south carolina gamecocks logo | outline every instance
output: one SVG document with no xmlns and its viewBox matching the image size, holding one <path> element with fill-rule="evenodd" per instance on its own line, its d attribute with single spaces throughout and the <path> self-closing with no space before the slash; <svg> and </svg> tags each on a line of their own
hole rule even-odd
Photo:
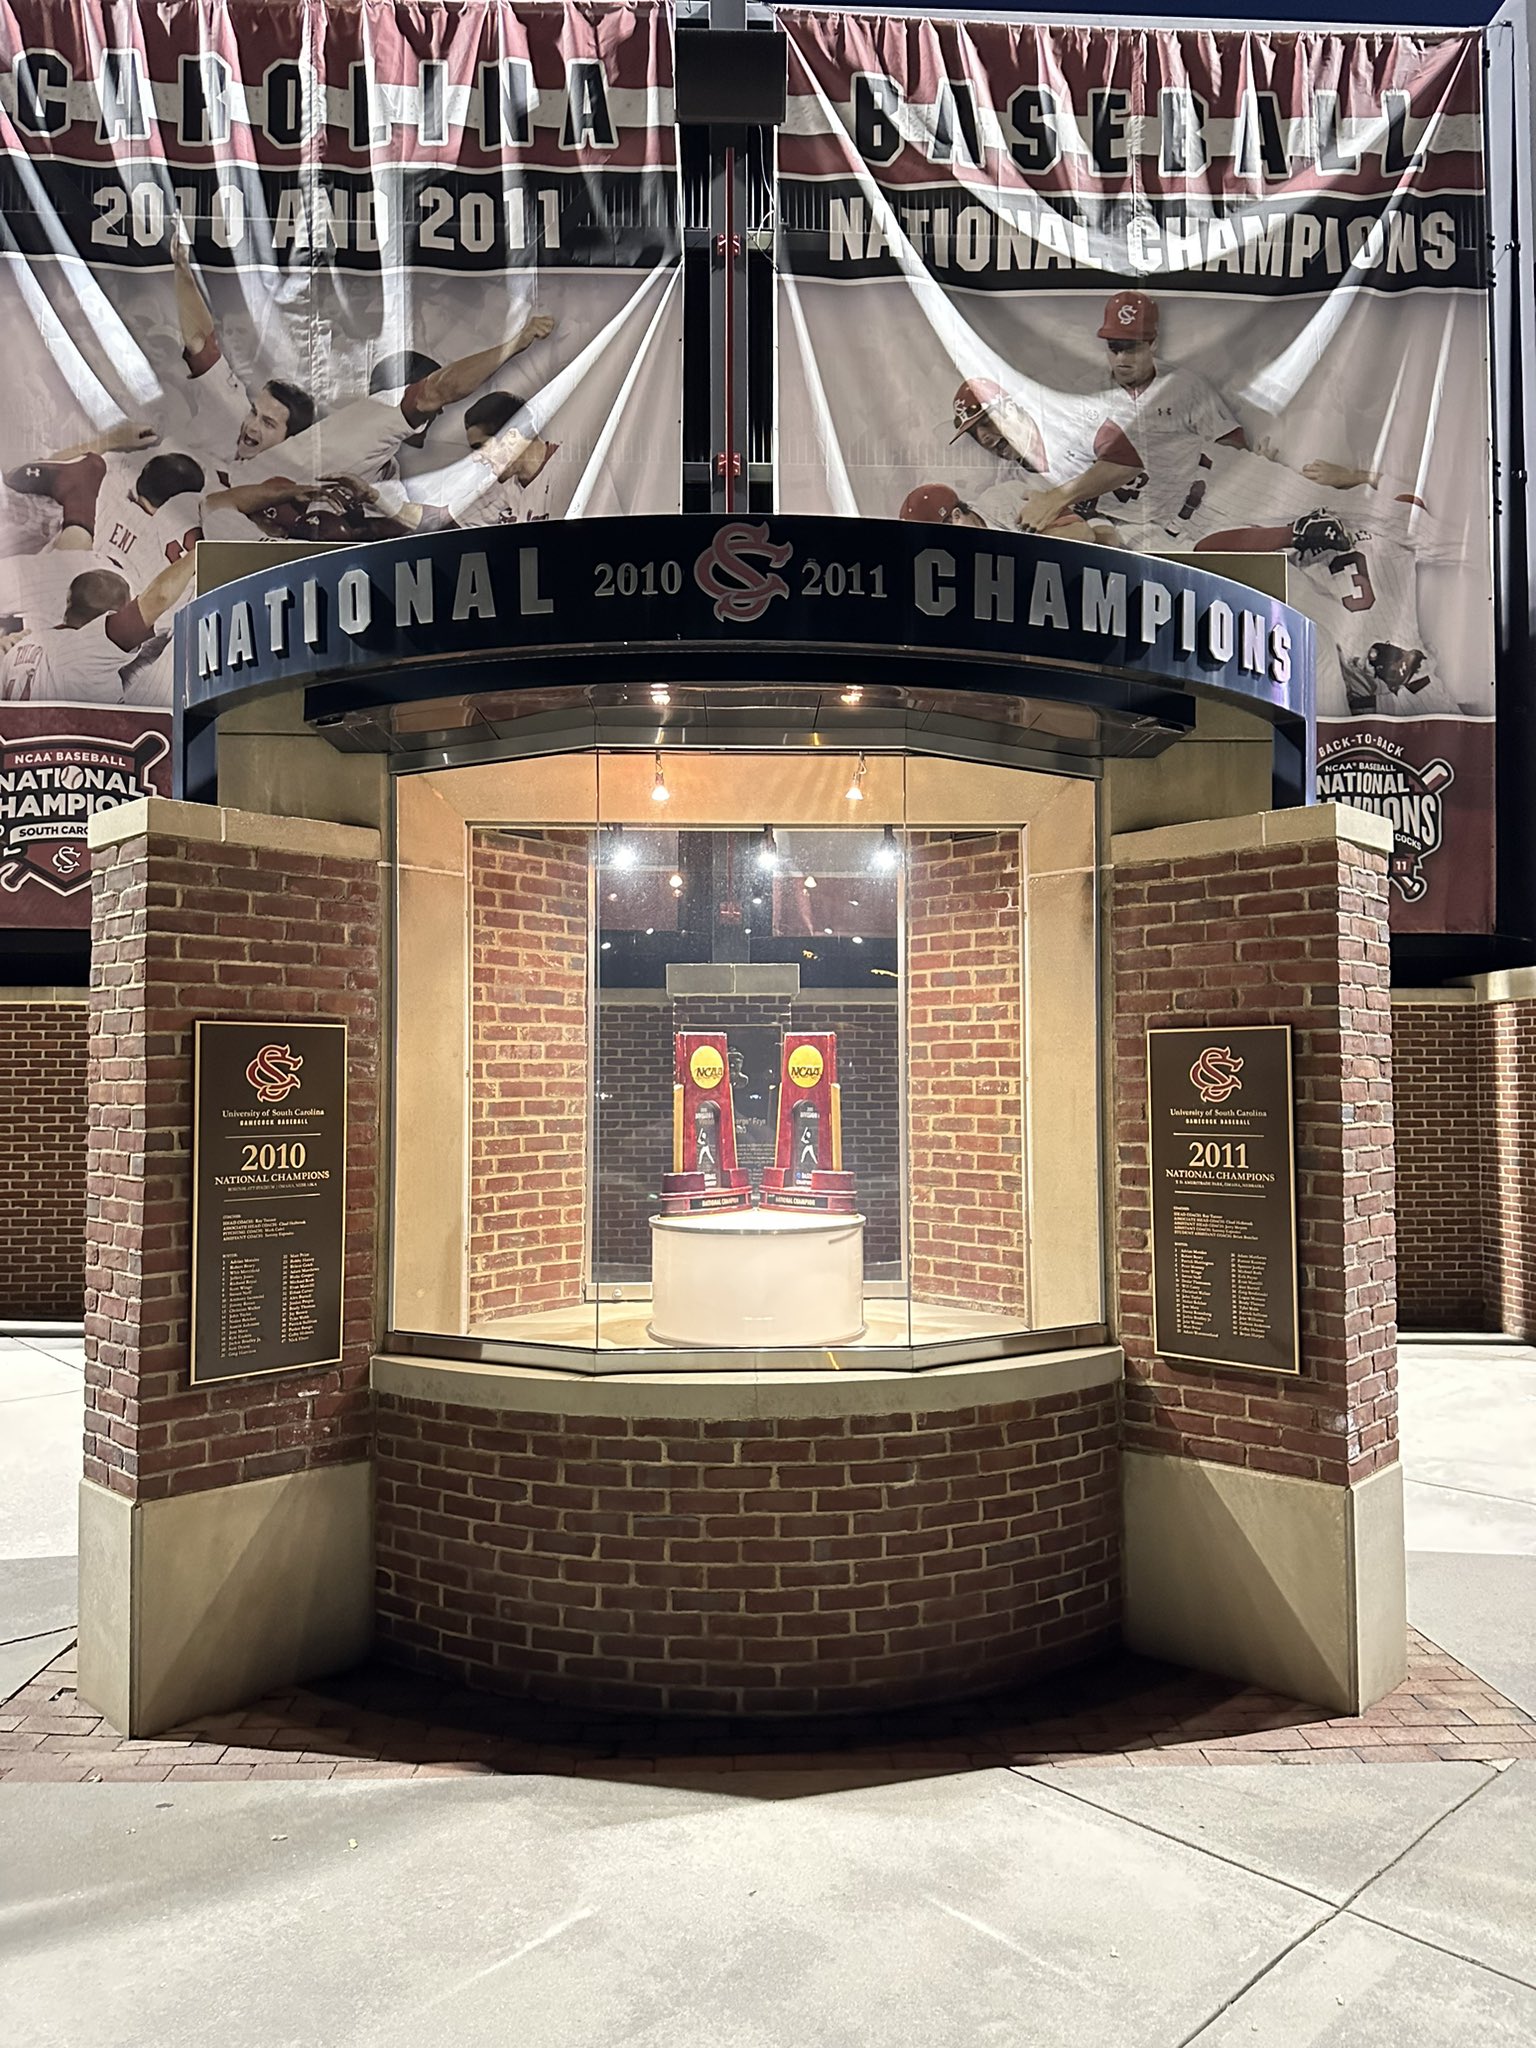
<svg viewBox="0 0 1536 2048">
<path fill-rule="evenodd" d="M 1242 1088 L 1239 1074 L 1244 1062 L 1241 1057 L 1235 1057 L 1228 1047 L 1211 1046 L 1202 1051 L 1190 1069 L 1189 1079 L 1205 1103 L 1220 1103 Z"/>
<path fill-rule="evenodd" d="M 766 524 L 735 522 L 719 528 L 710 547 L 702 552 L 695 563 L 695 579 L 702 592 L 715 599 L 714 614 L 721 622 L 750 623 L 759 619 L 775 597 L 788 597 L 788 586 L 780 575 L 767 573 L 742 559 L 743 554 L 765 557 L 771 571 L 785 566 L 793 554 L 792 544 L 770 542 Z"/>
<path fill-rule="evenodd" d="M 263 1046 L 246 1068 L 245 1077 L 261 1103 L 278 1104 L 301 1086 L 298 1071 L 304 1063 L 303 1058 L 292 1053 L 288 1046 L 273 1043 Z"/>
</svg>

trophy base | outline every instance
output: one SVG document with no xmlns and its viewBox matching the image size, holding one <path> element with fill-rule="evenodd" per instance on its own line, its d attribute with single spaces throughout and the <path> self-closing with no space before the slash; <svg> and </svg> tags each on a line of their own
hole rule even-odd
<svg viewBox="0 0 1536 2048">
<path fill-rule="evenodd" d="M 833 1214 L 853 1214 L 856 1206 L 854 1175 L 845 1172 L 817 1169 L 806 1179 L 793 1179 L 784 1168 L 770 1167 L 764 1171 L 759 1199 L 763 1209 L 814 1211 Z"/>
<path fill-rule="evenodd" d="M 663 1175 L 660 1195 L 663 1215 L 676 1216 L 748 1209 L 752 1202 L 752 1193 L 748 1176 L 741 1169 L 732 1169 L 719 1181 L 710 1181 L 702 1174 L 695 1172 L 676 1172 Z"/>
</svg>

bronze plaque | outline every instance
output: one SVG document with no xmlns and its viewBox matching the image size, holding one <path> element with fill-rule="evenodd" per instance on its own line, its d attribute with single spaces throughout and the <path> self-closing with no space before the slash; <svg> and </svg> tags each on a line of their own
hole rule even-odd
<svg viewBox="0 0 1536 2048">
<path fill-rule="evenodd" d="M 1149 1030 L 1148 1057 L 1154 1340 L 1155 1351 L 1170 1358 L 1291 1373 L 1300 1372 L 1290 1026 Z"/>
<path fill-rule="evenodd" d="M 341 1358 L 347 1104 L 345 1023 L 200 1021 L 195 1024 L 191 1377 L 194 1382 L 221 1381 L 338 1363 Z"/>
</svg>

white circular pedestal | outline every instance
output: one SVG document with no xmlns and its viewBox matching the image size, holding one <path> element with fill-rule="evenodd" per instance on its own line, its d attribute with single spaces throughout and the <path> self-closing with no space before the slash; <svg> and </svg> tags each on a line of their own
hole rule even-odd
<svg viewBox="0 0 1536 2048">
<path fill-rule="evenodd" d="M 752 1349 L 825 1346 L 850 1342 L 863 1335 L 863 1216 L 820 1212 L 755 1210 L 652 1218 L 653 1308 L 649 1333 L 656 1342 L 682 1347 Z"/>
</svg>

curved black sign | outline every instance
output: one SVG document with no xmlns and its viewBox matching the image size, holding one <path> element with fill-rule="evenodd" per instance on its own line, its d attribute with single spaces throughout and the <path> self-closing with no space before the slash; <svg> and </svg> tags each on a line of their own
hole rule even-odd
<svg viewBox="0 0 1536 2048">
<path fill-rule="evenodd" d="M 872 664 L 941 666 L 946 683 L 1124 705 L 1142 691 L 1219 691 L 1287 724 L 1311 717 L 1313 629 L 1304 615 L 1239 583 L 1151 557 L 1026 534 L 841 518 L 687 516 L 600 519 L 449 532 L 317 554 L 233 582 L 189 605 L 177 620 L 178 709 L 198 726 L 231 702 L 272 686 L 335 685 L 311 699 L 311 715 L 513 685 L 637 675 L 641 664 L 676 679 L 795 678 L 811 661 L 814 680 Z M 512 672 L 465 682 L 465 665 L 512 664 Z"/>
</svg>

